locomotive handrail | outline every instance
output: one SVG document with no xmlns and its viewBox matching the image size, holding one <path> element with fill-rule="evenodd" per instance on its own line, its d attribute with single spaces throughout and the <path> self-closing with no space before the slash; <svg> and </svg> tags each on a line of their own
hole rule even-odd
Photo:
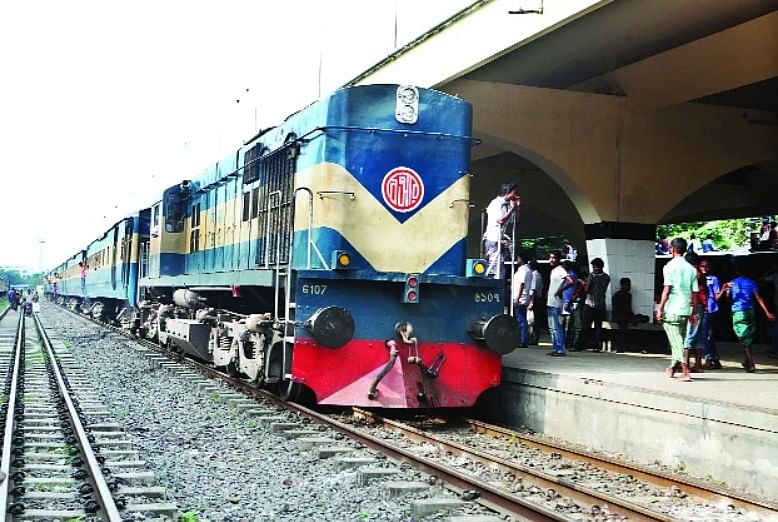
<svg viewBox="0 0 778 522">
<path fill-rule="evenodd" d="M 265 209 L 266 213 L 266 229 L 264 251 L 264 265 L 267 270 L 269 267 L 269 257 L 270 231 L 270 222 L 272 206 L 272 200 L 274 196 L 278 196 L 278 204 L 276 208 L 280 209 L 282 193 L 279 189 L 268 194 L 267 205 Z M 278 250 L 276 260 L 276 265 L 280 259 L 280 245 L 278 245 Z"/>
<path fill-rule="evenodd" d="M 309 205 L 308 226 L 306 231 L 307 253 L 306 265 L 307 269 L 312 269 L 312 250 L 315 250 L 317 256 L 325 269 L 327 264 L 312 237 L 313 219 L 314 215 L 313 210 L 314 199 L 312 190 L 308 187 L 299 187 L 294 190 L 291 203 L 291 214 L 294 218 L 296 207 L 296 199 L 299 191 L 303 191 L 309 194 Z M 293 266 L 294 238 L 294 225 L 290 233 L 290 241 L 289 245 L 290 257 L 290 266 Z M 335 191 L 320 191 L 316 193 L 320 195 L 324 192 L 337 192 Z M 354 199 L 353 193 L 350 193 Z"/>
<path fill-rule="evenodd" d="M 335 194 L 339 194 L 348 195 L 351 201 L 355 200 L 356 196 L 355 192 L 348 191 L 332 190 L 323 190 L 315 192 L 322 200 L 325 195 Z"/>
<path fill-rule="evenodd" d="M 465 198 L 460 198 L 449 201 L 448 208 L 453 208 L 456 203 L 467 203 L 468 207 L 470 208 L 474 208 L 475 206 L 474 202 L 472 200 Z"/>
</svg>

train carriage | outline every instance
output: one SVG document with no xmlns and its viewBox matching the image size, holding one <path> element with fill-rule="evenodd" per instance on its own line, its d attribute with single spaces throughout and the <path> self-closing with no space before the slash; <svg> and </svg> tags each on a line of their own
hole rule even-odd
<svg viewBox="0 0 778 522">
<path fill-rule="evenodd" d="M 138 239 L 137 263 L 140 267 L 136 312 L 128 326 L 142 334 L 264 385 L 278 386 L 285 397 L 307 391 L 317 403 L 401 408 L 470 406 L 484 391 L 500 383 L 500 356 L 518 345 L 517 323 L 503 312 L 502 282 L 486 278 L 484 260 L 465 258 L 469 210 L 471 107 L 467 102 L 444 93 L 409 86 L 375 85 L 344 88 L 289 117 L 282 125 L 262 132 L 197 178 L 170 186 L 155 205 L 139 214 L 148 221 L 148 234 Z M 104 272 L 99 280 L 105 289 L 113 272 Z"/>
</svg>

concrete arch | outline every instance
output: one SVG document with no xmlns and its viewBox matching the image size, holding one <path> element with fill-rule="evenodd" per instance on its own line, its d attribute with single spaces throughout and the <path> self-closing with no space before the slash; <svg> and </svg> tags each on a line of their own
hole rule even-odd
<svg viewBox="0 0 778 522">
<path fill-rule="evenodd" d="M 474 136 L 486 144 L 494 146 L 522 157 L 535 165 L 553 180 L 564 192 L 570 200 L 584 223 L 593 223 L 601 221 L 599 213 L 587 195 L 578 185 L 572 176 L 561 167 L 540 153 L 530 148 L 517 143 L 504 140 L 496 136 L 475 130 Z"/>
<path fill-rule="evenodd" d="M 693 192 L 687 195 L 660 219 L 660 223 L 684 222 L 745 217 L 774 214 L 778 213 L 778 160 L 769 160 L 741 166 L 718 176 L 701 185 Z"/>
</svg>

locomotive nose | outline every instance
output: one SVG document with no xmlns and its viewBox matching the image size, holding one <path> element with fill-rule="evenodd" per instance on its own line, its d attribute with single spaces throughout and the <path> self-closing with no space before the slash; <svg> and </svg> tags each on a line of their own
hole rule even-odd
<svg viewBox="0 0 778 522">
<path fill-rule="evenodd" d="M 473 322 L 468 332 L 474 340 L 484 343 L 489 349 L 498 354 L 504 355 L 510 352 L 518 346 L 519 342 L 519 329 L 517 321 L 509 315 L 505 314 L 498 314 L 493 316 L 488 320 L 480 319 Z"/>
</svg>

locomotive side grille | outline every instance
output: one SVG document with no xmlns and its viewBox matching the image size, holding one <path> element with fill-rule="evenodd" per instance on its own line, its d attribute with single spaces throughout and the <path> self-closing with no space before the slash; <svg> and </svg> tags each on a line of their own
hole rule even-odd
<svg viewBox="0 0 778 522">
<path fill-rule="evenodd" d="M 289 260 L 289 236 L 292 226 L 291 205 L 291 196 L 293 192 L 293 176 L 295 169 L 295 157 L 288 154 L 287 146 L 260 159 L 256 164 L 259 171 L 257 177 L 260 181 L 259 192 L 258 249 L 256 249 L 255 264 L 263 264 L 266 258 L 270 264 L 287 264 Z M 268 236 L 268 213 L 270 231 Z"/>
</svg>

